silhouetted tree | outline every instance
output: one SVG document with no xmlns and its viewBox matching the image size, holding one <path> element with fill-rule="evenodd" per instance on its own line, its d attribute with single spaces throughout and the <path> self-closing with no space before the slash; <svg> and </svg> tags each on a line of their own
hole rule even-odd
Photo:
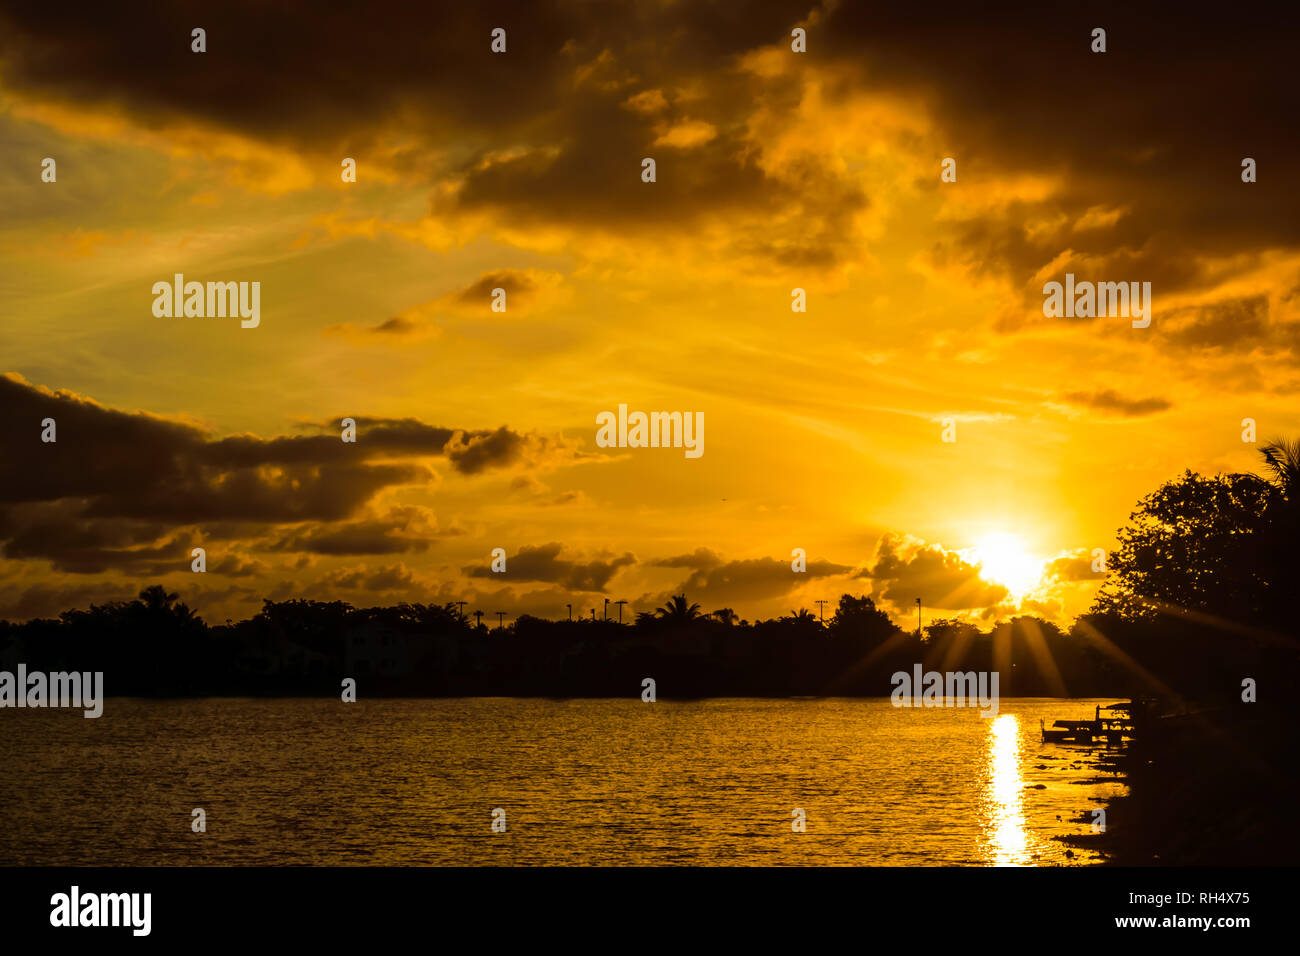
<svg viewBox="0 0 1300 956">
<path fill-rule="evenodd" d="M 845 594 L 840 599 L 835 613 L 829 625 L 833 634 L 842 638 L 856 638 L 874 644 L 890 637 L 898 630 L 888 615 L 877 607 L 870 597 Z"/>
<path fill-rule="evenodd" d="M 1270 474 L 1271 481 L 1288 500 L 1295 500 L 1300 494 L 1300 440 L 1275 439 L 1261 446 L 1259 453 L 1264 460 Z"/>
<path fill-rule="evenodd" d="M 1110 556 L 1110 577 L 1099 593 L 1093 611 L 1129 620 L 1150 618 L 1162 611 L 1176 610 L 1233 618 L 1259 618 L 1272 572 L 1260 559 L 1266 555 L 1269 511 L 1281 497 L 1277 487 L 1256 476 L 1239 474 L 1205 477 L 1189 472 L 1143 499 L 1131 516 L 1131 524 L 1118 532 L 1119 547 Z"/>
<path fill-rule="evenodd" d="M 170 607 L 178 598 L 177 593 L 169 593 L 162 585 L 152 585 L 142 590 L 138 596 L 138 600 L 143 604 L 145 609 L 151 612 L 169 611 Z"/>
<path fill-rule="evenodd" d="M 700 605 L 687 602 L 686 595 L 674 595 L 665 605 L 656 610 L 655 614 L 657 618 L 675 623 L 686 623 L 700 618 Z"/>
</svg>

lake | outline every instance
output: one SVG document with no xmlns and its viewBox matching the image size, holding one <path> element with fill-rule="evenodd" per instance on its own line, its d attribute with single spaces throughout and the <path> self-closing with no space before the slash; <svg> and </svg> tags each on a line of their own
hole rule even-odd
<svg viewBox="0 0 1300 956">
<path fill-rule="evenodd" d="M 1039 719 L 1091 718 L 1098 700 L 1004 699 L 991 720 L 971 708 L 897 709 L 886 699 L 719 699 L 694 702 L 477 698 L 412 700 L 220 699 L 154 701 L 110 698 L 99 720 L 64 710 L 6 710 L 0 718 L 0 864 L 135 865 L 1048 865 L 1096 863 L 1094 854 L 1076 849 L 1072 860 L 1054 836 L 1089 832 L 1079 818 L 1125 787 L 1092 767 L 1097 750 L 1040 742 Z M 192 809 L 206 811 L 207 833 L 191 833 Z M 493 810 L 504 810 L 506 832 L 492 832 Z M 804 810 L 805 832 L 793 832 L 794 810 Z"/>
</svg>

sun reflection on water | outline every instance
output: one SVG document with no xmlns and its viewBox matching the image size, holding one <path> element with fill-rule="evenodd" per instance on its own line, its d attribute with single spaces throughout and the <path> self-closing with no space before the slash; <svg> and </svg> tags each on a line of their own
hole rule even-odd
<svg viewBox="0 0 1300 956">
<path fill-rule="evenodd" d="M 989 840 L 993 863 L 1000 866 L 1021 865 L 1029 862 L 1026 830 L 1022 799 L 1022 781 L 1020 769 L 1018 718 L 1012 714 L 1002 714 L 991 721 L 988 730 L 988 774 Z"/>
</svg>

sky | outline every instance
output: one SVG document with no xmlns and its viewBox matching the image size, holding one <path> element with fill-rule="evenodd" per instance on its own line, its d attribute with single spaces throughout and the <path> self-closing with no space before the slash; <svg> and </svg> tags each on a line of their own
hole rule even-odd
<svg viewBox="0 0 1300 956">
<path fill-rule="evenodd" d="M 264 598 L 467 604 L 495 616 L 584 614 L 653 609 L 674 594 L 754 620 L 867 593 L 901 622 L 952 616 L 984 624 L 1023 612 L 1065 623 L 1086 610 L 1105 575 L 1092 566 L 1143 497 L 1182 472 L 1258 471 L 1257 444 L 1243 440 L 1243 419 L 1254 420 L 1259 441 L 1300 433 L 1300 201 L 1291 14 L 1237 7 L 1207 19 L 1099 5 L 966 6 L 748 2 L 381 4 L 347 15 L 289 1 L 144 4 L 130 18 L 109 7 L 4 3 L 0 20 L 0 618 L 23 619 L 123 598 L 162 582 L 212 623 L 254 615 Z M 1070 273 L 1080 281 L 1151 282 L 1153 319 L 1045 317 L 1043 286 Z M 619 409 L 703 414 L 703 452 L 597 445 L 597 416 Z M 260 319 L 156 315 L 153 285 L 185 280 L 260 283 Z M 206 549 L 206 573 L 191 570 L 194 547 Z M 1256 182 L 1242 182 L 1243 158 L 1256 160 Z M 341 440 L 343 418 L 356 421 L 356 442 Z"/>
</svg>

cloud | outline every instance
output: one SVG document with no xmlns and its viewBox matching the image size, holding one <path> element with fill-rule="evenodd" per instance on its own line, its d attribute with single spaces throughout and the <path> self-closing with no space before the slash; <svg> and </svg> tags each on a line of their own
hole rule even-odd
<svg viewBox="0 0 1300 956">
<path fill-rule="evenodd" d="M 972 223 L 953 248 L 964 248 L 973 262 L 992 260 L 1018 284 L 1070 245 L 1083 256 L 1104 256 L 1121 249 L 1133 259 L 1133 274 L 1102 272 L 1105 278 L 1157 281 L 1163 293 L 1196 283 L 1200 272 L 1196 258 L 1296 245 L 1300 238 L 1300 201 L 1293 191 L 1266 191 L 1240 182 L 1241 158 L 1255 156 L 1288 183 L 1300 170 L 1300 130 L 1278 127 L 1273 118 L 1294 111 L 1294 94 L 1287 78 L 1288 38 L 1281 22 L 1246 16 L 1206 32 L 1198 10 L 1168 11 L 1128 6 L 1108 9 L 1104 15 L 1060 5 L 1028 5 L 994 29 L 974 7 L 874 9 L 844 2 L 827 8 L 825 24 L 816 37 L 822 55 L 857 71 L 860 80 L 922 95 L 959 164 L 977 183 L 998 168 L 1058 175 L 1059 187 L 1041 201 L 1021 204 L 996 224 Z M 1105 136 L 1087 124 L 1072 122 L 1068 103 L 1088 102 L 1105 116 Z M 1242 103 L 1222 78 L 1245 73 L 1257 94 Z M 1104 20 L 1109 52 L 1094 55 L 1089 49 L 1092 28 Z M 1059 228 L 1031 238 L 1024 228 L 1031 221 L 1060 223 Z M 1113 221 L 1097 209 L 1098 197 L 1106 197 L 1106 208 L 1126 210 Z M 1298 14 L 1290 9 L 1282 19 L 1293 28 Z"/>
<path fill-rule="evenodd" d="M 700 570 L 706 570 L 720 566 L 723 562 L 723 557 L 718 553 L 705 547 L 701 547 L 689 554 L 681 555 L 652 562 L 652 566 L 661 567 L 678 568 L 682 567 Z"/>
<path fill-rule="evenodd" d="M 141 521 L 119 518 L 86 518 L 82 502 L 70 500 L 50 503 L 23 504 L 0 507 L 0 537 L 6 558 L 13 560 L 47 559 L 59 570 L 80 574 L 93 574 L 114 568 L 129 569 L 137 573 L 153 573 L 159 566 L 169 562 L 174 569 L 189 566 L 189 536 L 170 529 L 166 523 Z"/>
<path fill-rule="evenodd" d="M 217 561 L 209 567 L 209 571 L 223 577 L 264 577 L 270 570 L 269 566 L 264 562 L 231 552 L 219 556 Z M 163 569 L 159 569 L 158 573 L 166 573 L 177 569 L 173 566 Z"/>
<path fill-rule="evenodd" d="M 435 338 L 441 332 L 438 328 L 426 321 L 405 315 L 397 315 L 376 324 L 367 326 L 349 322 L 326 326 L 322 333 L 328 337 L 342 338 L 354 342 L 362 344 L 380 343 L 394 345 L 404 344 L 417 339 Z"/>
<path fill-rule="evenodd" d="M 655 598 L 644 597 L 640 603 L 649 600 L 661 604 L 671 595 L 686 593 L 690 600 L 710 607 L 743 606 L 788 595 L 810 581 L 848 574 L 854 570 L 851 566 L 824 560 L 807 561 L 806 572 L 793 572 L 790 559 L 762 558 L 721 561 L 719 555 L 702 547 L 692 554 L 665 559 L 654 564 L 665 567 L 693 567 L 692 573 L 676 587 Z"/>
<path fill-rule="evenodd" d="M 506 573 L 491 572 L 490 562 L 464 567 L 463 571 L 468 577 L 547 582 L 575 591 L 605 592 L 610 581 L 619 570 L 636 564 L 636 558 L 629 552 L 615 558 L 578 562 L 559 558 L 563 546 L 557 542 L 536 546 L 522 546 L 515 555 L 507 557 Z"/>
<path fill-rule="evenodd" d="M 373 569 L 365 564 L 332 570 L 305 587 L 291 581 L 282 582 L 270 599 L 276 601 L 297 598 L 320 600 L 337 600 L 337 591 L 364 591 L 368 592 L 405 591 L 414 587 L 416 582 L 413 572 L 401 562 Z"/>
<path fill-rule="evenodd" d="M 535 269 L 503 269 L 482 274 L 474 283 L 452 294 L 452 302 L 472 312 L 481 312 L 489 314 L 495 289 L 505 290 L 507 314 L 523 309 L 530 309 L 557 299 L 563 276 L 558 272 Z"/>
<path fill-rule="evenodd" d="M 529 497 L 532 505 L 543 508 L 577 506 L 586 506 L 592 503 L 583 490 L 577 488 L 553 494 L 551 488 L 530 472 L 518 476 L 512 480 L 510 486 L 512 490 L 518 491 Z"/>
<path fill-rule="evenodd" d="M 268 525 L 346 521 L 383 490 L 403 486 L 428 486 L 435 476 L 419 459 L 440 456 L 466 477 L 525 463 L 533 468 L 580 460 L 575 447 L 561 438 L 517 433 L 504 426 L 492 431 L 435 427 L 413 419 L 357 418 L 358 442 L 342 443 L 337 422 L 314 426 L 324 434 L 284 436 L 266 440 L 251 434 L 214 438 L 196 424 L 108 408 L 77 394 L 40 388 L 15 375 L 0 376 L 0 410 L 8 421 L 27 424 L 0 433 L 0 541 L 8 558 L 45 558 L 62 570 L 89 574 L 112 567 L 137 568 L 187 560 L 190 543 L 202 543 L 195 525 Z M 291 539 L 315 554 L 388 553 L 384 548 L 420 550 L 422 545 L 395 526 L 369 522 L 293 533 Z M 402 528 L 419 527 L 418 511 L 393 512 Z M 41 421 L 54 419 L 57 442 L 43 442 Z"/>
<path fill-rule="evenodd" d="M 1048 562 L 1044 570 L 1044 576 L 1064 582 L 1097 581 L 1103 580 L 1106 576 L 1105 572 L 1095 572 L 1092 567 L 1093 557 L 1091 549 L 1079 549 L 1070 553 L 1061 555 Z"/>
<path fill-rule="evenodd" d="M 377 229 L 465 242 L 484 231 L 520 238 L 531 227 L 566 235 L 590 250 L 591 231 L 622 242 L 658 243 L 691 224 L 718 229 L 733 255 L 758 256 L 807 269 L 861 256 L 852 217 L 868 204 L 864 191 L 837 161 L 808 150 L 796 157 L 764 155 L 765 137 L 748 128 L 746 115 L 757 103 L 796 106 L 783 79 L 770 80 L 735 66 L 744 55 L 788 34 L 807 8 L 740 0 L 725 11 L 688 4 L 644 4 L 632 14 L 575 0 L 539 5 L 519 1 L 446 11 L 415 4 L 394 4 L 386 17 L 343 25 L 301 1 L 265 8 L 237 1 L 208 14 L 209 52 L 197 56 L 188 50 L 193 11 L 162 6 L 151 15 L 149 31 L 97 13 L 67 24 L 34 9 L 0 13 L 0 48 L 8 90 L 21 97 L 28 116 L 48 116 L 75 103 L 82 129 L 112 115 L 119 142 L 129 130 L 142 145 L 165 151 L 175 143 L 225 160 L 235 180 L 257 190 L 274 176 L 280 189 L 304 189 L 337 180 L 338 156 L 354 156 L 371 177 L 429 190 L 428 212 L 417 224 L 368 222 L 361 233 L 374 237 Z M 398 329 L 344 323 L 329 333 L 383 342 Z M 508 55 L 488 53 L 489 31 L 508 23 Z M 657 183 L 641 182 L 641 159 L 650 155 L 660 164 Z M 241 36 L 278 37 L 271 58 L 265 46 L 232 41 Z"/>
<path fill-rule="evenodd" d="M 460 534 L 459 530 L 442 531 L 438 527 L 432 510 L 418 506 L 398 506 L 380 517 L 342 523 L 311 526 L 292 532 L 274 545 L 274 550 L 309 553 L 328 556 L 376 555 L 426 552 L 436 538 Z"/>
<path fill-rule="evenodd" d="M 304 189 L 350 154 L 379 175 L 431 188 L 429 220 L 477 218 L 516 233 L 527 224 L 659 241 L 663 233 L 728 218 L 730 254 L 760 256 L 808 268 L 863 259 L 855 215 L 869 206 L 856 144 L 831 130 L 798 148 L 770 131 L 797 127 L 828 106 L 873 97 L 912 103 L 936 141 L 899 140 L 911 153 L 955 156 L 961 171 L 956 188 L 941 187 L 930 166 L 910 178 L 942 196 L 954 236 L 936 253 L 1003 276 L 1015 289 L 1066 250 L 1107 270 L 1103 277 L 1158 282 L 1162 295 L 1205 282 L 1207 262 L 1300 243 L 1300 195 L 1269 184 L 1291 182 L 1300 171 L 1300 132 L 1275 118 L 1295 111 L 1288 56 L 1297 11 L 1228 18 L 1206 32 L 1198 10 L 1155 10 L 1119 5 L 1100 15 L 1060 5 L 1026 5 L 993 27 L 979 10 L 963 5 L 878 10 L 851 3 L 740 0 L 726 4 L 642 4 L 633 11 L 579 1 L 486 3 L 450 10 L 413 3 L 382 4 L 382 14 L 344 24 L 300 0 L 267 7 L 245 0 L 206 10 L 209 52 L 192 55 L 187 38 L 198 9 L 189 3 L 155 6 L 146 29 L 102 9 L 69 19 L 50 6 L 28 5 L 0 13 L 0 49 L 8 91 L 25 103 L 72 104 L 144 131 L 168 131 L 157 142 L 214 143 L 231 136 L 258 146 L 239 162 L 301 168 L 288 178 Z M 1052 183 L 986 214 L 986 187 L 1008 177 Z M 1104 136 L 1061 105 L 1079 102 L 1105 117 Z M 1107 23 L 1109 52 L 1090 53 L 1091 29 L 1099 18 Z M 658 150 L 659 182 L 640 182 L 640 159 Z M 508 54 L 488 53 L 489 31 L 507 23 Z M 1240 182 L 1240 161 L 1249 154 L 1261 162 L 1259 183 Z M 790 27 L 808 27 L 810 53 L 789 52 Z M 1222 78 L 1249 75 L 1248 97 Z M 967 202 L 982 214 L 962 219 Z"/>
<path fill-rule="evenodd" d="M 1115 412 L 1125 417 L 1141 417 L 1167 410 L 1172 407 L 1172 403 L 1162 398 L 1131 399 L 1121 395 L 1112 389 L 1106 389 L 1095 392 L 1079 392 L 1069 393 L 1064 396 L 1068 401 L 1080 406 L 1106 412 Z"/>
<path fill-rule="evenodd" d="M 893 533 L 885 533 L 878 543 L 873 564 L 868 573 L 880 589 L 880 593 L 900 608 L 908 607 L 919 597 L 925 607 L 952 610 L 980 608 L 998 604 L 1010 595 L 1005 587 L 983 581 L 977 565 L 971 564 L 954 551 L 949 551 L 937 544 L 927 544 Z"/>
<path fill-rule="evenodd" d="M 1161 326 L 1165 339 L 1178 348 L 1199 350 L 1218 349 L 1247 352 L 1277 343 L 1273 338 L 1274 330 L 1269 325 L 1269 304 L 1267 295 L 1262 294 L 1236 298 L 1209 304 L 1183 311 L 1182 315 L 1192 314 L 1190 321 L 1185 321 L 1177 314 L 1171 316 L 1172 322 Z M 1294 347 L 1293 339 L 1285 344 Z"/>
<path fill-rule="evenodd" d="M 716 138 L 718 131 L 713 124 L 698 120 L 683 120 L 663 130 L 651 144 L 655 146 L 664 146 L 677 149 L 693 149 L 704 145 Z"/>
<path fill-rule="evenodd" d="M 646 89 L 633 95 L 623 102 L 623 107 L 638 112 L 646 114 L 653 114 L 662 112 L 668 109 L 669 104 L 662 90 L 658 89 Z"/>
</svg>

